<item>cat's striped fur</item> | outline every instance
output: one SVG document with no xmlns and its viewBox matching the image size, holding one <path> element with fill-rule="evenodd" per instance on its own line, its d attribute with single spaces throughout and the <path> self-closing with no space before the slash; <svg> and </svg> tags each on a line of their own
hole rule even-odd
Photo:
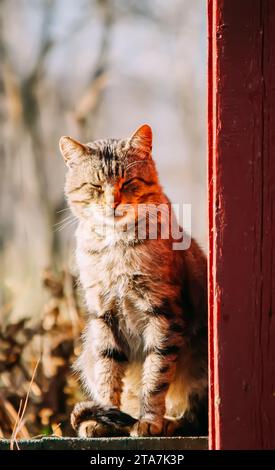
<svg viewBox="0 0 275 470">
<path fill-rule="evenodd" d="M 171 206 L 160 185 L 151 152 L 152 144 L 152 133 L 149 126 L 144 125 L 135 132 L 130 139 L 97 141 L 84 145 L 68 137 L 61 138 L 60 147 L 69 169 L 67 174 L 65 191 L 72 211 L 80 220 L 76 233 L 77 244 L 76 253 L 81 285 L 84 289 L 89 318 L 83 342 L 83 350 L 76 366 L 91 401 L 77 404 L 72 414 L 72 424 L 80 436 L 126 435 L 149 435 L 172 434 L 181 431 L 187 434 L 207 431 L 207 315 L 206 260 L 204 254 L 193 239 L 188 250 L 172 250 L 172 236 L 162 240 L 159 229 L 157 239 L 139 239 L 136 232 L 129 234 L 125 229 L 125 221 L 136 222 L 138 204 L 165 204 L 168 209 L 166 217 L 171 216 Z M 135 209 L 115 218 L 114 228 L 108 223 L 123 203 Z M 159 215 L 153 217 L 153 222 L 159 226 Z M 104 231 L 100 223 L 105 222 Z"/>
</svg>

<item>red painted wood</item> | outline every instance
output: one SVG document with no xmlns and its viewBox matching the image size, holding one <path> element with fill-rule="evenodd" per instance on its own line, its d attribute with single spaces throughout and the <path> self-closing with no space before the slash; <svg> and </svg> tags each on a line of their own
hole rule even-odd
<svg viewBox="0 0 275 470">
<path fill-rule="evenodd" d="M 209 72 L 208 87 L 208 169 L 209 195 L 208 202 L 209 206 L 208 215 L 209 215 L 208 226 L 212 228 L 209 231 L 208 270 L 208 292 L 209 314 L 209 337 L 214 339 L 213 325 L 214 327 L 213 310 L 213 270 L 209 268 L 213 266 L 213 233 L 212 229 L 213 225 L 213 213 L 212 209 L 213 203 L 213 157 L 213 114 L 213 43 L 212 39 L 213 31 L 213 2 L 210 0 L 208 3 L 208 20 L 209 30 L 208 65 L 210 73 Z M 214 342 L 209 340 L 208 368 L 209 372 L 209 442 L 215 442 L 215 425 L 214 414 L 215 410 L 214 405 Z"/>
<path fill-rule="evenodd" d="M 275 178 L 275 2 L 271 0 L 209 0 L 209 253 L 209 318 L 210 414 L 210 449 L 238 449 L 275 448 L 275 236 L 274 186 Z"/>
</svg>

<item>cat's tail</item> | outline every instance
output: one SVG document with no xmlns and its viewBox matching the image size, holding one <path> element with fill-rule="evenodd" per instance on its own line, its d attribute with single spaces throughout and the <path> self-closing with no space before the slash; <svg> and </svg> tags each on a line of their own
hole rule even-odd
<svg viewBox="0 0 275 470">
<path fill-rule="evenodd" d="M 100 437 L 114 435 L 129 435 L 129 429 L 138 421 L 128 414 L 125 413 L 116 408 L 108 408 L 91 401 L 77 403 L 71 414 L 71 424 L 73 428 L 80 437 Z"/>
</svg>

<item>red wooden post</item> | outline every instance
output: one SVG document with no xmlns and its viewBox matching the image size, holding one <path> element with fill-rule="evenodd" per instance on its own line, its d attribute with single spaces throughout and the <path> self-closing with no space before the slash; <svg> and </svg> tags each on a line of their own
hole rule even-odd
<svg viewBox="0 0 275 470">
<path fill-rule="evenodd" d="M 210 449 L 275 449 L 275 210 L 274 197 L 275 165 L 275 2 L 271 0 L 209 0 L 209 215 L 209 348 L 210 388 Z"/>
</svg>

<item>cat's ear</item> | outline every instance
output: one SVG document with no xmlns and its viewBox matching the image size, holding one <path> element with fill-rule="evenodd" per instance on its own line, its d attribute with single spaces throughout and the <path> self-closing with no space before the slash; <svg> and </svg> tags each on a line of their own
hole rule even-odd
<svg viewBox="0 0 275 470">
<path fill-rule="evenodd" d="M 60 150 L 63 156 L 65 162 L 67 166 L 71 166 L 89 153 L 88 150 L 87 146 L 75 140 L 68 136 L 64 136 L 60 138 L 59 145 Z"/>
<path fill-rule="evenodd" d="M 153 136 L 151 127 L 149 125 L 145 124 L 144 124 L 135 131 L 130 138 L 130 142 L 131 146 L 140 150 L 143 156 L 147 157 L 147 158 L 151 156 L 152 148 L 152 140 Z"/>
</svg>

